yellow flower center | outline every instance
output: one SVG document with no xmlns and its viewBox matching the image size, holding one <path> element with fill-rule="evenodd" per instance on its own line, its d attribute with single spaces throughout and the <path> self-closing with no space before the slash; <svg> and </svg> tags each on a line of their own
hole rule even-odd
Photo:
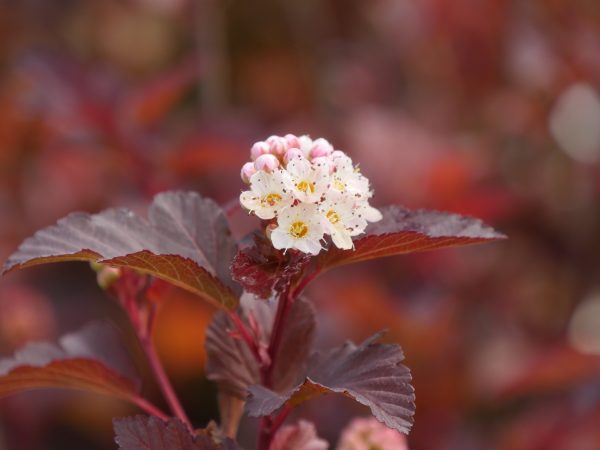
<svg viewBox="0 0 600 450">
<path fill-rule="evenodd" d="M 301 192 L 305 192 L 310 191 L 310 193 L 314 193 L 315 187 L 314 183 L 305 181 L 302 181 L 298 183 L 297 182 L 296 186 Z"/>
<path fill-rule="evenodd" d="M 327 212 L 326 216 L 332 224 L 335 224 L 339 222 L 340 221 L 340 217 L 339 216 L 334 210 L 331 210 Z"/>
<path fill-rule="evenodd" d="M 278 202 L 282 200 L 282 198 L 279 194 L 275 193 L 271 193 L 263 197 L 261 201 L 263 205 L 268 205 L 272 207 L 276 205 Z"/>
<path fill-rule="evenodd" d="M 290 235 L 295 238 L 302 238 L 306 235 L 308 231 L 308 226 L 303 222 L 299 221 L 293 223 L 290 228 Z"/>
<path fill-rule="evenodd" d="M 337 178 L 333 180 L 333 186 L 336 190 L 340 191 L 344 191 L 346 186 L 344 186 L 346 185 Z"/>
</svg>

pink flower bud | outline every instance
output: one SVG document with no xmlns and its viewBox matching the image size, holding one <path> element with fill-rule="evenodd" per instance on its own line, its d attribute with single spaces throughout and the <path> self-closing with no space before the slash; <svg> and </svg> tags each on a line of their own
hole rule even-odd
<svg viewBox="0 0 600 450">
<path fill-rule="evenodd" d="M 339 150 L 336 150 L 331 153 L 331 155 L 332 159 L 336 159 L 341 157 L 345 157 L 347 156 L 344 152 Z"/>
<path fill-rule="evenodd" d="M 241 178 L 244 183 L 248 184 L 250 183 L 250 179 L 255 172 L 256 174 L 256 169 L 254 163 L 250 162 L 246 162 L 242 167 L 241 172 Z"/>
<path fill-rule="evenodd" d="M 285 153 L 288 148 L 288 144 L 286 139 L 282 137 L 273 135 L 266 139 L 266 143 L 269 145 L 270 149 L 269 153 L 277 156 L 281 156 Z"/>
<path fill-rule="evenodd" d="M 303 153 L 300 149 L 296 148 L 291 148 L 285 153 L 284 157 L 284 161 L 287 165 L 292 159 L 296 158 L 300 158 L 304 157 Z"/>
<path fill-rule="evenodd" d="M 318 169 L 323 170 L 330 174 L 334 172 L 335 167 L 330 157 L 322 156 L 312 159 L 312 165 Z"/>
<path fill-rule="evenodd" d="M 292 134 L 288 134 L 284 136 L 285 141 L 286 139 L 288 149 L 295 148 L 300 148 L 300 141 L 298 137 Z"/>
<path fill-rule="evenodd" d="M 322 138 L 318 138 L 320 139 L 315 140 L 311 149 L 310 154 L 310 158 L 314 158 L 326 156 L 330 156 L 334 150 L 331 144 L 326 140 Z"/>
<path fill-rule="evenodd" d="M 256 160 L 261 155 L 270 153 L 270 147 L 266 142 L 260 141 L 254 144 L 251 149 L 251 158 L 252 160 Z"/>
<path fill-rule="evenodd" d="M 278 168 L 280 163 L 276 156 L 269 154 L 265 154 L 258 157 L 254 163 L 255 169 L 259 171 L 261 170 L 266 172 L 270 172 Z"/>
</svg>

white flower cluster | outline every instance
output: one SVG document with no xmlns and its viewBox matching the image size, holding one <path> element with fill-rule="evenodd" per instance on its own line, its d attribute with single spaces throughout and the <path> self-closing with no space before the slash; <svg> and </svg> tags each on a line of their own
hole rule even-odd
<svg viewBox="0 0 600 450">
<path fill-rule="evenodd" d="M 239 202 L 248 210 L 263 220 L 273 220 L 270 237 L 275 248 L 280 249 L 294 248 L 308 254 L 316 255 L 323 249 L 322 240 L 329 234 L 335 246 L 342 249 L 353 249 L 352 237 L 363 233 L 368 223 L 381 220 L 380 212 L 368 204 L 373 194 L 368 181 L 345 153 L 334 149 L 328 141 L 322 138 L 314 140 L 307 136 L 295 136 L 289 134 L 283 137 L 273 135 L 265 141 L 255 143 L 251 150 L 251 162 L 246 163 L 241 170 L 242 180 L 250 186 L 250 190 L 242 192 Z"/>
</svg>

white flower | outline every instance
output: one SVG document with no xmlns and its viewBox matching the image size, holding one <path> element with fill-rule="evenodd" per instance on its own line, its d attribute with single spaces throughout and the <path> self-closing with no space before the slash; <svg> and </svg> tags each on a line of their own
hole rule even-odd
<svg viewBox="0 0 600 450">
<path fill-rule="evenodd" d="M 354 200 L 350 197 L 339 195 L 334 196 L 329 196 L 324 202 L 320 204 L 319 208 L 325 218 L 325 226 L 326 232 L 330 234 L 333 242 L 339 249 L 353 249 L 352 237 L 363 232 L 367 224 L 366 220 L 360 217 L 358 211 L 354 206 Z"/>
<path fill-rule="evenodd" d="M 320 242 L 323 238 L 325 231 L 323 225 L 323 217 L 320 213 L 316 205 L 300 203 L 294 206 L 291 206 L 279 212 L 277 219 L 277 227 L 271 232 L 271 240 L 275 249 L 287 249 L 294 248 L 308 254 L 316 255 L 321 251 L 322 247 Z"/>
<path fill-rule="evenodd" d="M 250 179 L 250 186 L 251 190 L 242 192 L 240 196 L 240 201 L 243 206 L 261 219 L 270 219 L 275 218 L 282 209 L 292 204 L 294 200 L 286 186 L 283 180 L 284 171 L 280 170 L 276 170 L 270 173 L 262 171 L 256 172 Z"/>
<path fill-rule="evenodd" d="M 348 193 L 358 198 L 370 198 L 371 194 L 368 179 L 362 175 L 358 169 L 354 167 L 351 159 L 344 154 L 340 155 L 333 156 L 334 173 L 332 174 L 331 187 L 332 190 L 343 193 Z"/>
<path fill-rule="evenodd" d="M 355 207 L 358 215 L 358 217 L 362 218 L 369 222 L 377 222 L 382 220 L 383 216 L 379 210 L 369 205 L 368 201 L 363 201 L 358 203 Z"/>
<path fill-rule="evenodd" d="M 302 202 L 311 203 L 318 202 L 325 193 L 329 187 L 330 177 L 328 171 L 320 167 L 313 166 L 306 158 L 299 157 L 297 158 L 292 158 L 287 165 L 287 171 L 288 177 L 285 179 L 295 198 Z"/>
</svg>

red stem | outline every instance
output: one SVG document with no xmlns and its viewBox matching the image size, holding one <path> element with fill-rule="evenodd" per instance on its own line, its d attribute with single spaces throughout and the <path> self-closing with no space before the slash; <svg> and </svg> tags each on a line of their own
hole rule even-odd
<svg viewBox="0 0 600 450">
<path fill-rule="evenodd" d="M 137 406 L 149 414 L 157 417 L 166 422 L 169 418 L 165 413 L 142 397 L 136 396 L 130 400 Z"/>
<path fill-rule="evenodd" d="M 271 431 L 271 435 L 274 435 L 284 422 L 293 409 L 290 405 L 285 405 L 285 406 L 281 412 L 272 420 L 270 431 Z"/>
<path fill-rule="evenodd" d="M 271 388 L 273 382 L 272 378 L 276 360 L 277 353 L 282 339 L 284 325 L 290 308 L 293 303 L 294 299 L 289 291 L 285 291 L 279 298 L 277 310 L 272 329 L 268 352 L 271 361 L 269 366 L 265 367 L 262 372 L 263 384 L 266 388 Z M 280 419 L 279 415 L 275 426 L 271 417 L 263 417 L 260 422 L 259 427 L 258 446 L 258 450 L 268 450 L 274 434 L 285 419 L 285 416 Z"/>
<path fill-rule="evenodd" d="M 263 359 L 260 354 L 259 349 L 257 344 L 250 334 L 245 325 L 237 313 L 233 312 L 229 312 L 229 316 L 236 327 L 245 343 L 246 343 L 252 352 L 256 359 L 261 365 L 264 363 Z"/>
<path fill-rule="evenodd" d="M 315 269 L 314 271 L 303 278 L 293 290 L 288 290 L 281 294 L 279 300 L 276 314 L 273 325 L 268 349 L 268 353 L 270 358 L 270 365 L 263 366 L 262 375 L 262 382 L 265 387 L 271 388 L 273 383 L 273 370 L 275 366 L 277 354 L 281 343 L 284 327 L 290 310 L 295 300 L 303 291 L 310 282 L 320 274 L 320 269 Z M 274 435 L 283 423 L 293 408 L 288 405 L 274 418 L 268 416 L 261 418 L 259 426 L 258 443 L 258 450 L 268 450 Z"/>
<path fill-rule="evenodd" d="M 270 416 L 265 416 L 260 419 L 259 426 L 258 443 L 258 447 L 257 445 L 258 450 L 268 450 L 272 439 L 273 435 L 271 431 L 272 425 L 272 420 Z"/>
<path fill-rule="evenodd" d="M 265 372 L 263 382 L 264 386 L 270 388 L 272 385 L 272 377 L 278 351 L 283 333 L 283 330 L 288 311 L 293 302 L 293 298 L 289 294 L 289 292 L 284 292 L 279 299 L 277 310 L 272 329 L 268 352 L 270 359 L 270 364 Z"/>
<path fill-rule="evenodd" d="M 317 268 L 312 272 L 304 277 L 292 292 L 292 298 L 295 299 L 300 295 L 310 282 L 311 282 L 321 273 L 321 269 Z"/>
<path fill-rule="evenodd" d="M 166 373 L 163 367 L 152 340 L 151 333 L 140 336 L 141 345 L 147 356 L 151 368 L 154 374 L 156 380 L 173 414 L 183 422 L 187 426 L 189 430 L 193 430 L 190 422 L 178 398 Z"/>
</svg>

